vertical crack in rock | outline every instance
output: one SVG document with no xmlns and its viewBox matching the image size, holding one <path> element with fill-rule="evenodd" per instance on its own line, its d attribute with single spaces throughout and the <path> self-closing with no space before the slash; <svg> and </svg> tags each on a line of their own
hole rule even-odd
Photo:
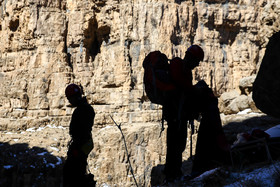
<svg viewBox="0 0 280 187">
<path fill-rule="evenodd" d="M 180 44 L 182 40 L 182 36 L 180 35 L 181 31 L 180 22 L 179 24 L 180 19 L 178 11 L 178 8 L 176 11 L 176 16 L 177 20 L 176 21 L 176 25 L 173 30 L 173 32 L 170 38 L 171 42 L 176 46 Z"/>
<path fill-rule="evenodd" d="M 225 63 L 226 65 L 227 59 L 227 52 L 225 48 L 226 48 L 226 45 L 224 44 L 220 47 L 222 48 L 222 52 L 223 56 L 222 63 Z"/>
<path fill-rule="evenodd" d="M 6 5 L 3 5 L 3 1 L 0 1 L 0 15 L 1 17 L 0 18 L 3 19 L 4 19 L 4 11 L 5 7 L 4 6 Z M 0 31 L 2 31 L 2 20 L 0 23 Z"/>
<path fill-rule="evenodd" d="M 209 14 L 208 22 L 204 25 L 211 31 L 215 29 L 214 27 L 215 25 L 214 16 L 214 12 L 210 15 Z"/>
<path fill-rule="evenodd" d="M 111 29 L 110 27 L 106 25 L 99 27 L 98 28 L 98 23 L 96 19 L 96 17 L 94 17 L 90 19 L 88 23 L 88 27 L 84 32 L 84 40 L 83 42 L 86 49 L 86 62 L 89 62 L 91 57 L 92 61 L 94 61 L 95 58 L 98 53 L 100 53 L 100 48 L 103 42 L 108 43 L 110 38 L 110 33 Z"/>
<path fill-rule="evenodd" d="M 209 73 L 210 75 L 210 88 L 215 88 L 214 92 L 216 95 L 216 88 L 215 84 L 216 80 L 215 82 L 215 77 L 213 76 L 214 74 L 213 70 L 211 69 Z"/>
<path fill-rule="evenodd" d="M 137 82 L 136 78 L 132 75 L 134 74 L 133 69 L 132 58 L 130 54 L 130 48 L 132 41 L 130 40 L 126 40 L 125 43 L 125 45 L 127 49 L 127 56 L 129 63 L 130 67 L 131 81 L 130 85 L 131 89 L 132 90 L 133 90 Z"/>
<path fill-rule="evenodd" d="M 97 31 L 98 25 L 97 21 L 95 17 L 94 17 L 90 19 L 88 23 L 88 30 L 87 28 L 84 32 L 84 45 L 86 49 L 86 62 L 89 62 L 90 56 L 92 59 L 93 62 L 95 58 L 95 57 L 100 51 L 100 46 L 98 43 L 96 31 Z"/>
<path fill-rule="evenodd" d="M 69 25 L 68 21 L 66 21 L 64 35 L 64 51 L 66 54 L 66 61 L 69 66 L 73 72 L 73 65 L 71 61 L 71 55 L 72 57 L 71 52 L 70 49 L 71 51 L 71 49 L 67 47 L 67 43 L 68 31 L 68 23 Z"/>
<path fill-rule="evenodd" d="M 194 39 L 196 35 L 196 31 L 198 27 L 198 16 L 196 8 L 193 13 L 192 23 L 191 24 L 190 39 L 191 44 L 195 43 L 194 42 Z"/>
<path fill-rule="evenodd" d="M 37 15 L 36 20 L 36 25 L 32 33 L 33 36 L 31 37 L 36 38 L 35 35 L 35 34 L 37 30 L 37 23 L 39 19 L 39 13 L 40 15 L 39 10 L 39 6 L 35 6 L 37 7 L 32 10 L 36 11 L 36 17 Z"/>
</svg>

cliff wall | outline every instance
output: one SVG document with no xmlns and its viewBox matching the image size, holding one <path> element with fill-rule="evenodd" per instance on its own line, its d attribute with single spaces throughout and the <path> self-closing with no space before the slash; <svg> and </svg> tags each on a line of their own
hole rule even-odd
<svg viewBox="0 0 280 187">
<path fill-rule="evenodd" d="M 194 72 L 194 81 L 204 79 L 218 95 L 238 88 L 240 79 L 256 74 L 264 54 L 266 45 L 270 36 L 279 29 L 279 6 L 277 1 L 182 1 L 118 1 L 58 0 L 54 1 L 46 0 L 42 1 L 30 0 L 1 0 L 1 38 L 0 76 L 1 83 L 0 100 L 0 116 L 2 128 L 20 128 L 48 122 L 53 119 L 62 124 L 67 124 L 68 118 L 64 120 L 64 116 L 72 113 L 65 107 L 67 103 L 64 96 L 64 87 L 71 82 L 80 83 L 84 88 L 85 93 L 98 112 L 95 123 L 103 126 L 112 122 L 108 120 L 108 114 L 114 114 L 118 121 L 127 123 L 142 122 L 149 122 L 157 120 L 156 107 L 148 102 L 141 103 L 138 99 L 143 97 L 143 78 L 142 60 L 150 51 L 159 50 L 165 53 L 170 59 L 176 56 L 183 57 L 186 48 L 193 43 L 201 45 L 205 52 L 205 60 Z"/>
<path fill-rule="evenodd" d="M 125 125 L 127 129 L 131 129 L 128 134 L 132 133 L 131 143 L 135 142 L 141 136 L 145 134 L 148 139 L 142 139 L 138 145 L 133 147 L 135 164 L 139 164 L 145 161 L 146 165 L 139 167 L 136 173 L 141 175 L 158 163 L 164 163 L 165 149 L 158 150 L 158 145 L 165 145 L 165 138 L 159 140 L 157 135 L 153 134 L 154 125 L 148 126 L 144 123 L 158 123 L 161 118 L 160 107 L 143 99 L 143 75 L 142 62 L 144 58 L 150 51 L 159 50 L 167 55 L 170 60 L 176 56 L 183 57 L 186 49 L 192 44 L 201 45 L 205 52 L 204 62 L 194 71 L 194 83 L 203 78 L 218 96 L 226 92 L 239 90 L 240 85 L 239 81 L 256 74 L 264 55 L 269 38 L 274 33 L 280 30 L 280 3 L 276 0 L 204 0 L 200 1 L 180 0 L 99 0 L 95 1 L 85 0 L 0 0 L 0 130 L 20 130 L 52 124 L 67 127 L 72 112 L 64 95 L 64 90 L 67 84 L 74 82 L 83 86 L 85 94 L 97 113 L 95 121 L 95 139 L 96 143 L 94 159 L 101 159 L 97 162 L 90 164 L 96 168 L 105 168 L 97 175 L 99 180 L 112 184 L 129 184 L 129 178 L 125 177 L 128 168 L 125 157 L 107 160 L 102 159 L 114 156 L 110 151 L 115 142 L 113 134 L 119 135 L 117 129 L 112 133 L 109 127 L 113 125 L 109 115 L 113 116 L 116 121 Z M 114 167 L 109 164 L 119 161 L 123 164 L 117 172 L 111 171 Z M 116 146 L 121 146 L 121 139 L 117 140 Z M 103 148 L 108 144 L 107 151 Z M 115 153 L 121 150 L 117 147 Z M 107 134 L 111 135 L 103 139 Z M 137 151 L 141 151 L 140 157 Z"/>
</svg>

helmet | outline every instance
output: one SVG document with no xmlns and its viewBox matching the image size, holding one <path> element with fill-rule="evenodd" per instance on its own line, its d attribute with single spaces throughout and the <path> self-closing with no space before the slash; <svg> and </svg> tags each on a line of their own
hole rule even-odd
<svg viewBox="0 0 280 187">
<path fill-rule="evenodd" d="M 199 61 L 203 61 L 204 57 L 204 52 L 202 48 L 200 46 L 196 45 L 191 45 L 187 50 L 187 51 L 197 58 Z"/>
<path fill-rule="evenodd" d="M 81 90 L 79 86 L 75 84 L 71 84 L 67 86 L 65 90 L 65 93 L 66 97 L 70 97 L 76 95 L 82 95 L 82 94 Z"/>
</svg>

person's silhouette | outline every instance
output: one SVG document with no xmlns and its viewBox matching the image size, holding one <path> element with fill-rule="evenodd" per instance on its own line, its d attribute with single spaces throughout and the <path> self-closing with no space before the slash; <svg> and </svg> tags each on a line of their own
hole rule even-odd
<svg viewBox="0 0 280 187">
<path fill-rule="evenodd" d="M 69 133 L 71 137 L 71 141 L 69 142 L 69 146 L 67 154 L 67 159 L 64 166 L 63 171 L 63 187 L 69 187 L 86 186 L 87 180 L 86 170 L 87 164 L 87 159 L 88 155 L 93 148 L 93 144 L 92 137 L 91 133 L 94 122 L 95 113 L 91 105 L 87 101 L 86 97 L 82 97 L 82 90 L 78 85 L 74 84 L 69 84 L 65 90 L 65 94 L 68 100 L 72 106 L 77 108 L 73 112 L 72 116 L 69 129 Z"/>
<path fill-rule="evenodd" d="M 185 149 L 186 145 L 187 133 L 187 126 L 188 122 L 194 119 L 196 115 L 195 104 L 194 106 L 195 96 L 195 88 L 192 83 L 192 71 L 195 67 L 199 65 L 199 62 L 203 60 L 204 56 L 204 52 L 200 46 L 196 45 L 193 45 L 188 48 L 183 59 L 176 57 L 170 61 L 170 76 L 172 81 L 176 88 L 172 91 L 169 92 L 163 105 L 163 116 L 166 121 L 168 126 L 167 133 L 167 150 L 165 167 L 164 172 L 166 176 L 166 182 L 171 182 L 178 178 L 182 176 L 181 165 L 182 167 L 182 154 Z"/>
</svg>

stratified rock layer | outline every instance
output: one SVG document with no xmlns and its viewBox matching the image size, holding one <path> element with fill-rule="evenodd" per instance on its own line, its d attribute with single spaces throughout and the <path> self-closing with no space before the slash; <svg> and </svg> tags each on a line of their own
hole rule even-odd
<svg viewBox="0 0 280 187">
<path fill-rule="evenodd" d="M 261 63 L 269 38 L 280 29 L 280 19 L 279 15 L 280 5 L 277 0 L 268 1 L 264 0 L 257 1 L 245 0 L 207 0 L 201 1 L 153 0 L 99 0 L 95 1 L 81 0 L 0 0 L 0 116 L 0 130 L 7 130 L 19 131 L 35 127 L 43 127 L 49 124 L 57 126 L 67 126 L 73 109 L 67 107 L 68 103 L 64 95 L 66 85 L 73 82 L 82 85 L 89 101 L 94 107 L 96 114 L 94 134 L 95 148 L 89 164 L 101 183 L 111 185 L 116 184 L 130 186 L 133 182 L 131 176 L 127 176 L 128 167 L 119 133 L 116 129 L 105 128 L 113 125 L 110 115 L 119 123 L 124 124 L 126 137 L 132 154 L 131 158 L 140 184 L 149 186 L 150 169 L 159 163 L 163 165 L 165 158 L 165 135 L 158 139 L 159 126 L 155 129 L 155 123 L 159 123 L 161 116 L 160 107 L 143 99 L 143 75 L 142 62 L 144 58 L 150 51 L 159 50 L 167 55 L 170 59 L 176 56 L 183 57 L 188 46 L 194 43 L 202 46 L 205 52 L 204 62 L 194 70 L 194 82 L 201 79 L 205 80 L 217 95 L 239 89 L 239 80 L 256 74 Z M 243 104 L 250 105 L 244 101 L 243 96 L 228 103 L 231 108 L 223 108 L 229 113 L 234 113 L 244 109 Z M 242 92 L 248 95 L 246 87 Z"/>
<path fill-rule="evenodd" d="M 116 1 L 58 0 L 54 1 L 46 0 L 42 1 L 30 0 L 1 0 L 0 4 L 1 8 L 0 31 L 1 35 L 0 82 L 0 113 L 1 129 L 13 129 L 44 125 L 52 121 L 63 126 L 67 125 L 69 119 L 64 117 L 71 114 L 71 110 L 66 108 L 67 102 L 64 96 L 64 88 L 68 83 L 73 82 L 83 85 L 86 94 L 91 104 L 94 104 L 97 112 L 95 124 L 102 126 L 112 123 L 107 114 L 114 113 L 115 117 L 119 122 L 128 123 L 154 122 L 158 120 L 157 107 L 146 101 L 140 102 L 143 95 L 143 77 L 142 60 L 150 51 L 159 50 L 165 53 L 170 59 L 176 56 L 183 57 L 186 48 L 193 43 L 201 45 L 205 52 L 204 62 L 194 72 L 194 81 L 204 79 L 218 95 L 238 88 L 240 79 L 254 75 L 257 71 L 263 56 L 269 37 L 279 29 L 279 17 L 277 13 L 279 9 L 278 1 L 203 1 L 199 2 L 191 1 L 147 1 L 143 0 L 133 1 Z"/>
</svg>

